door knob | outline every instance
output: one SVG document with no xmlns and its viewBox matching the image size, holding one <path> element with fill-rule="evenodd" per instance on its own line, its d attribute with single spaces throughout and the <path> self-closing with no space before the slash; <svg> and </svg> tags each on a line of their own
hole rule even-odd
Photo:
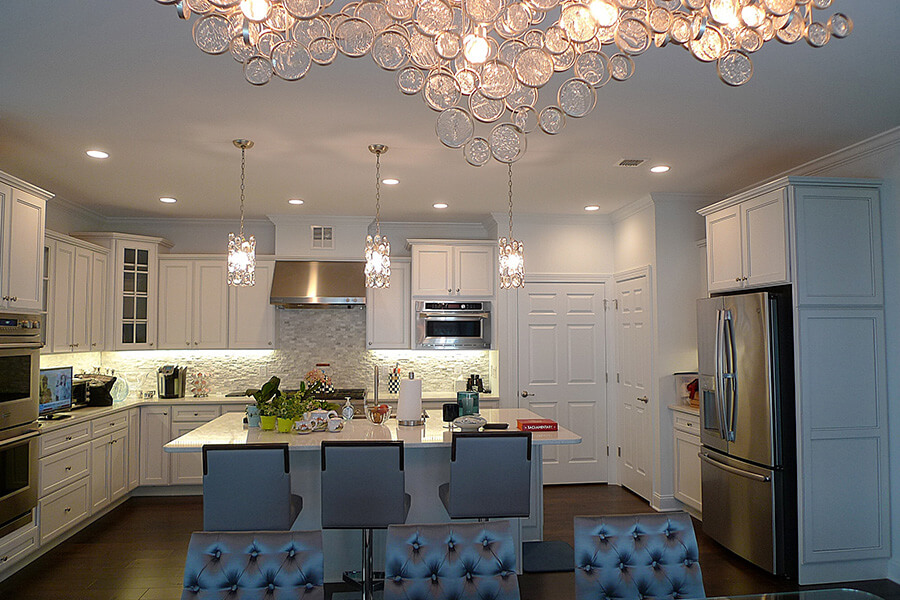
<svg viewBox="0 0 900 600">
<path fill-rule="evenodd" d="M 650 401 L 649 400 L 647 396 L 642 396 L 644 397 L 639 397 L 636 399 L 646 404 Z"/>
<path fill-rule="evenodd" d="M 527 390 L 523 390 L 520 395 L 524 398 L 526 398 L 530 396 L 534 396 L 535 394 L 527 392 Z"/>
</svg>

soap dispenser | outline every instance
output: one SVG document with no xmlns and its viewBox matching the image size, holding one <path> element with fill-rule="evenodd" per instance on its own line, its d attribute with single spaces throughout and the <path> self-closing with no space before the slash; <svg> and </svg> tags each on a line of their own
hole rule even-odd
<svg viewBox="0 0 900 600">
<path fill-rule="evenodd" d="M 342 416 L 344 420 L 352 420 L 354 416 L 354 409 L 351 403 L 351 397 L 345 397 L 345 403 L 342 409 Z"/>
</svg>

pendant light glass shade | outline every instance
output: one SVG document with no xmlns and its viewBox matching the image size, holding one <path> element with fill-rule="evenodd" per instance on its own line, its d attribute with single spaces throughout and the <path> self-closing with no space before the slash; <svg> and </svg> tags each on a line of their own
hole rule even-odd
<svg viewBox="0 0 900 600">
<path fill-rule="evenodd" d="M 504 289 L 524 287 L 525 283 L 524 254 L 524 243 L 513 238 L 513 198 L 512 175 L 512 166 L 509 162 L 508 167 L 509 221 L 509 236 L 499 238 L 499 266 L 500 288 Z"/>
<path fill-rule="evenodd" d="M 227 262 L 227 284 L 233 286 L 255 286 L 255 268 L 256 264 L 255 247 L 256 243 L 254 236 L 245 237 L 243 224 L 244 220 L 245 165 L 245 151 L 253 146 L 253 142 L 249 140 L 238 139 L 233 141 L 234 145 L 242 150 L 241 151 L 240 233 L 236 236 L 233 232 L 228 235 Z"/>
<path fill-rule="evenodd" d="M 388 150 L 387 146 L 379 144 L 373 144 L 368 147 L 370 151 L 376 155 L 376 235 L 367 235 L 365 251 L 365 276 L 367 288 L 390 288 L 391 265 L 390 260 L 390 244 L 386 236 L 380 235 L 380 156 Z"/>
</svg>

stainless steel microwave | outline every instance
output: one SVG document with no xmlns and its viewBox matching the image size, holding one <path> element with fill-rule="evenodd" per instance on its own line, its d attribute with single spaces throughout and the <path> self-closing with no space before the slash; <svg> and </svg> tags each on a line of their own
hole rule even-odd
<svg viewBox="0 0 900 600">
<path fill-rule="evenodd" d="M 462 302 L 456 301 L 424 301 L 416 301 L 415 307 L 416 323 L 415 332 L 416 338 L 415 349 L 466 350 L 491 348 L 491 302 L 485 301 Z"/>
</svg>

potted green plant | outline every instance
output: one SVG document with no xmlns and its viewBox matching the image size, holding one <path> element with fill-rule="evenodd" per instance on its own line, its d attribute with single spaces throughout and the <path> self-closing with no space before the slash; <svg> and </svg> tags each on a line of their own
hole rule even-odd
<svg viewBox="0 0 900 600">
<path fill-rule="evenodd" d="M 273 401 L 275 405 L 275 412 L 277 419 L 277 429 L 279 433 L 290 433 L 293 428 L 295 422 L 301 418 L 303 413 L 295 394 L 282 394 Z"/>
<path fill-rule="evenodd" d="M 276 424 L 276 407 L 275 399 L 280 396 L 280 392 L 278 388 L 280 384 L 280 378 L 273 376 L 259 390 L 248 390 L 247 395 L 251 396 L 255 399 L 256 403 L 255 407 L 260 419 L 260 428 L 266 430 L 271 430 L 275 428 Z"/>
</svg>

